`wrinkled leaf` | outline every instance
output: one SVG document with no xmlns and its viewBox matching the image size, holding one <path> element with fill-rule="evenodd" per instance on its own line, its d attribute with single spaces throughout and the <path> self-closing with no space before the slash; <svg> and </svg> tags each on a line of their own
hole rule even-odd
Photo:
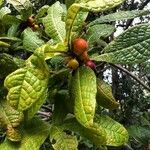
<svg viewBox="0 0 150 150">
<path fill-rule="evenodd" d="M 67 12 L 66 27 L 66 42 L 70 44 L 71 44 L 71 41 L 81 35 L 82 27 L 82 25 L 86 19 L 88 14 L 88 12 L 81 10 L 79 6 L 75 7 L 77 6 L 72 5 L 71 6 L 68 10 Z"/>
<path fill-rule="evenodd" d="M 94 120 L 96 124 L 97 122 L 98 126 L 102 126 L 101 127 L 106 133 L 106 145 L 109 146 L 120 146 L 124 144 L 128 141 L 128 133 L 126 129 L 119 123 L 115 121 L 109 117 L 104 115 L 96 115 Z"/>
<path fill-rule="evenodd" d="M 105 145 L 106 145 L 106 134 L 102 127 L 96 123 L 95 123 L 91 126 L 87 128 L 84 127 L 80 124 L 79 124 L 75 118 L 71 118 L 73 119 L 68 119 L 62 124 L 62 128 L 66 130 L 70 130 L 76 133 L 77 133 L 82 136 L 88 139 L 94 143 L 94 144 L 98 146 Z"/>
<path fill-rule="evenodd" d="M 39 150 L 40 147 L 43 143 L 49 134 L 50 130 L 50 128 L 49 124 L 40 120 L 40 119 L 35 118 L 29 122 L 23 130 L 22 128 L 23 139 L 22 137 L 21 143 L 14 143 L 10 142 L 7 140 L 6 140 L 1 144 L 0 145 L 0 149 L 7 150 Z"/>
<path fill-rule="evenodd" d="M 94 72 L 90 68 L 82 66 L 83 67 L 78 68 L 74 74 L 72 75 L 71 79 L 70 88 L 70 92 L 71 100 L 74 101 L 74 113 L 77 119 L 83 126 L 87 127 L 92 125 L 93 124 L 93 120 L 95 112 L 96 102 L 96 94 L 97 90 L 96 85 L 96 78 Z"/>
<path fill-rule="evenodd" d="M 86 38 L 89 44 L 89 45 L 100 40 L 100 38 L 105 38 L 112 34 L 115 30 L 115 27 L 111 25 L 103 24 L 98 24 L 100 25 L 95 25 L 89 28 L 88 29 L 86 33 Z"/>
<path fill-rule="evenodd" d="M 63 42 L 65 38 L 66 31 L 65 30 L 65 24 L 62 20 L 63 9 L 60 4 L 60 2 L 57 2 L 50 7 L 49 8 L 47 12 L 48 14 L 47 16 L 43 18 L 43 21 L 42 21 L 45 28 L 45 31 L 47 35 L 53 39 L 55 43 L 59 42 Z"/>
<path fill-rule="evenodd" d="M 38 33 L 32 31 L 32 29 L 28 28 L 24 30 L 23 35 L 23 47 L 27 50 L 32 52 L 38 48 L 38 47 L 42 46 L 45 42 L 41 39 L 40 38 Z"/>
<path fill-rule="evenodd" d="M 127 64 L 132 64 L 144 62 L 150 58 L 150 24 L 143 24 L 136 26 L 129 29 L 123 33 L 119 36 L 106 47 L 105 46 L 104 53 L 104 54 L 94 57 L 93 58 L 94 60 L 99 61 L 104 61 L 112 63 Z"/>
<path fill-rule="evenodd" d="M 109 85 L 105 82 L 103 80 L 97 79 L 97 92 L 96 99 L 98 104 L 105 108 L 113 110 L 111 109 L 115 109 L 119 107 L 119 103 L 117 102 L 116 101 L 112 93 L 112 89 L 111 89 L 110 85 Z"/>
<path fill-rule="evenodd" d="M 23 120 L 23 113 L 14 109 L 10 106 L 9 105 L 6 101 L 2 100 L 1 99 L 0 106 L 0 126 L 3 127 L 6 131 L 7 138 L 11 140 L 12 141 L 19 141 L 21 140 L 21 136 L 19 130 L 18 132 L 17 128 Z"/>
<path fill-rule="evenodd" d="M 47 79 L 44 74 L 40 70 L 32 68 L 28 68 L 26 67 L 17 70 L 6 77 L 5 82 L 5 86 L 9 91 L 8 96 L 7 94 L 7 99 L 11 106 L 19 110 L 25 110 L 31 107 L 36 101 L 40 101 L 42 96 L 46 94 L 47 80 Z"/>
<path fill-rule="evenodd" d="M 45 101 L 47 93 L 48 75 L 49 75 L 48 68 L 47 63 L 46 65 L 43 49 L 45 48 L 40 48 L 36 50 L 32 56 L 30 56 L 26 63 L 26 67 L 19 69 L 7 76 L 4 83 L 9 92 L 8 91 L 7 99 L 11 106 L 15 108 L 16 109 L 21 110 L 23 111 L 28 109 L 28 118 L 30 118 L 30 120 L 43 103 Z"/>
<path fill-rule="evenodd" d="M 150 10 L 134 10 L 130 11 L 121 11 L 113 13 L 103 16 L 102 16 L 99 18 L 88 24 L 90 25 L 87 26 L 91 26 L 97 24 L 110 22 L 120 20 L 125 20 L 130 19 L 141 16 L 150 14 Z"/>
<path fill-rule="evenodd" d="M 67 135 L 65 132 L 64 133 L 62 129 L 56 126 L 52 126 L 51 129 L 50 134 L 50 138 L 51 140 L 55 140 L 57 142 L 54 144 L 53 145 L 54 150 L 77 150 L 78 142 L 76 137 L 71 135 Z"/>
</svg>

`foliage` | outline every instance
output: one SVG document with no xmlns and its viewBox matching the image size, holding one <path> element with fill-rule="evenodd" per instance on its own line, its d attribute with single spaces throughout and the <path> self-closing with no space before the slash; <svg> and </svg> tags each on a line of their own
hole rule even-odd
<svg viewBox="0 0 150 150">
<path fill-rule="evenodd" d="M 127 19 L 149 14 L 150 11 L 132 11 L 112 13 L 90 22 L 87 26 L 87 31 L 85 32 L 83 26 L 85 24 L 89 12 L 100 13 L 111 10 L 115 7 L 123 3 L 123 0 L 93 0 L 65 1 L 65 4 L 62 4 L 58 1 L 50 5 L 46 5 L 40 8 L 35 14 L 32 3 L 28 0 L 9 0 L 8 2 L 13 7 L 12 10 L 7 7 L 3 7 L 4 2 L 0 2 L 0 24 L 1 28 L 0 47 L 0 66 L 2 69 L 0 72 L 0 93 L 1 97 L 0 106 L 0 125 L 3 132 L 6 136 L 0 147 L 0 149 L 31 149 L 38 150 L 47 138 L 54 149 L 76 150 L 78 147 L 79 137 L 85 138 L 94 144 L 97 148 L 106 149 L 109 147 L 118 147 L 127 144 L 129 136 L 125 127 L 105 114 L 104 108 L 111 110 L 120 107 L 118 102 L 113 95 L 110 85 L 105 82 L 101 79 L 97 78 L 98 73 L 95 67 L 91 67 L 86 63 L 86 59 L 94 64 L 90 59 L 99 62 L 118 64 L 134 64 L 147 62 L 150 56 L 150 26 L 148 23 L 135 26 L 129 29 L 124 32 L 111 42 L 106 42 L 109 37 L 115 32 L 115 25 L 106 23 L 118 20 Z M 77 55 L 74 51 L 72 41 L 79 37 L 85 38 L 89 42 L 89 49 L 93 49 L 96 42 L 100 41 L 100 49 L 86 55 Z M 45 122 L 40 118 L 36 116 L 42 106 L 46 102 L 53 106 L 52 113 L 52 117 L 49 122 Z M 140 140 L 144 138 L 146 139 L 150 137 L 140 137 L 134 132 L 135 128 L 140 132 L 147 132 L 147 128 L 136 126 L 132 126 L 127 129 L 133 136 Z M 66 64 L 72 59 L 76 59 L 79 65 L 77 68 L 70 67 Z"/>
</svg>

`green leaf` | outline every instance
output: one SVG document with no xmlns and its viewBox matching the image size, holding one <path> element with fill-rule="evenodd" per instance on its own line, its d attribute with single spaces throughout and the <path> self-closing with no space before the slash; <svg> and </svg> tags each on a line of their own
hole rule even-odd
<svg viewBox="0 0 150 150">
<path fill-rule="evenodd" d="M 91 26 L 97 24 L 105 23 L 119 20 L 124 20 L 131 19 L 136 17 L 140 17 L 141 16 L 150 14 L 150 10 L 134 10 L 130 11 L 121 11 L 110 14 L 103 16 L 102 16 L 99 18 L 88 24 L 90 25 L 87 26 Z"/>
<path fill-rule="evenodd" d="M 107 0 L 88 0 L 84 1 L 82 1 L 78 4 L 77 3 L 72 5 L 78 5 L 80 6 L 80 7 L 85 9 L 89 11 L 89 10 L 91 11 L 98 12 L 102 12 L 112 8 L 115 7 L 123 2 L 123 0 L 113 0 L 115 1 Z"/>
<path fill-rule="evenodd" d="M 9 0 L 8 3 L 12 4 L 15 9 L 20 12 L 21 11 L 25 9 L 28 10 L 32 5 L 29 0 Z"/>
<path fill-rule="evenodd" d="M 12 56 L 11 56 L 7 54 L 3 53 L 1 54 L 0 55 L 0 69 L 1 67 L 0 72 L 0 79 L 4 78 L 9 74 L 17 69 L 18 67 Z"/>
<path fill-rule="evenodd" d="M 80 124 L 79 124 L 75 118 L 71 118 L 73 119 L 68 119 L 62 124 L 62 128 L 65 130 L 70 130 L 76 133 L 77 133 L 83 137 L 87 138 L 88 139 L 94 143 L 95 145 L 99 146 L 106 145 L 106 136 L 105 129 L 104 131 L 102 127 L 101 129 L 101 126 L 96 123 L 95 123 L 91 126 L 87 128 L 84 127 Z"/>
<path fill-rule="evenodd" d="M 23 35 L 23 47 L 27 50 L 32 52 L 39 47 L 43 45 L 44 45 L 44 41 L 43 40 L 39 38 L 39 34 L 35 32 L 33 32 L 31 28 L 28 28 L 24 30 Z"/>
<path fill-rule="evenodd" d="M 4 1 L 5 0 L 0 0 L 0 7 L 3 5 Z"/>
<path fill-rule="evenodd" d="M 147 128 L 137 125 L 133 125 L 129 127 L 128 130 L 130 137 L 131 137 L 138 141 L 143 143 L 144 142 L 148 142 L 148 141 L 150 138 L 150 132 L 149 128 Z"/>
<path fill-rule="evenodd" d="M 5 42 L 1 41 L 0 42 L 0 47 L 9 48 L 11 45 Z"/>
<path fill-rule="evenodd" d="M 89 28 L 88 29 L 86 34 L 86 38 L 89 44 L 89 45 L 95 42 L 100 40 L 100 38 L 105 38 L 112 34 L 115 30 L 115 27 L 111 25 L 103 24 L 97 24 L 99 25 L 95 25 Z"/>
<path fill-rule="evenodd" d="M 17 36 L 18 29 L 20 24 L 18 23 L 16 23 L 12 25 L 9 29 L 7 33 L 8 38 L 9 37 L 13 37 Z"/>
<path fill-rule="evenodd" d="M 6 77 L 5 82 L 5 86 L 9 91 L 8 96 L 7 94 L 7 99 L 11 106 L 19 110 L 25 110 L 31 107 L 36 101 L 40 101 L 41 97 L 42 96 L 46 94 L 47 81 L 47 77 L 44 76 L 46 75 L 41 72 L 43 71 L 35 68 L 32 68 L 26 67 L 17 70 Z"/>
<path fill-rule="evenodd" d="M 63 42 L 62 43 L 58 43 L 55 45 L 48 45 L 48 43 L 45 47 L 44 52 L 45 58 L 46 60 L 52 58 L 52 57 L 60 54 L 64 52 L 67 52 L 68 48 L 66 44 Z"/>
<path fill-rule="evenodd" d="M 99 61 L 104 61 L 112 63 L 125 64 L 132 64 L 144 62 L 150 58 L 150 24 L 142 24 L 137 26 L 136 26 L 129 29 L 120 35 L 106 47 L 105 46 L 104 53 L 104 54 L 94 57 L 93 58 L 94 60 Z"/>
<path fill-rule="evenodd" d="M 41 145 L 42 145 L 45 140 L 49 134 L 50 130 L 50 128 L 49 124 L 40 120 L 40 119 L 35 118 L 29 122 L 27 126 L 23 129 L 22 130 L 23 137 L 21 143 L 14 143 L 10 142 L 7 140 L 6 140 L 1 144 L 0 145 L 0 149 L 7 150 L 39 150 Z"/>
<path fill-rule="evenodd" d="M 22 40 L 16 37 L 0 37 L 0 41 L 1 40 L 5 42 L 20 42 Z"/>
<path fill-rule="evenodd" d="M 3 16 L 2 22 L 5 24 L 10 25 L 18 23 L 19 25 L 21 22 L 21 20 L 17 18 L 15 17 L 17 16 L 8 15 L 4 15 L 6 16 Z"/>
<path fill-rule="evenodd" d="M 18 132 L 17 128 L 23 120 L 23 113 L 13 109 L 12 107 L 8 105 L 6 101 L 2 100 L 0 102 L 0 126 L 4 128 L 5 130 L 6 128 L 6 132 L 7 138 L 11 140 L 12 141 L 19 141 L 21 140 L 21 136 L 19 130 Z"/>
<path fill-rule="evenodd" d="M 45 101 L 47 93 L 47 88 L 49 73 L 48 67 L 45 61 L 44 52 L 45 45 L 43 47 L 36 50 L 32 56 L 30 56 L 26 63 L 26 66 L 23 68 L 17 70 L 6 77 L 4 85 L 8 90 L 9 91 L 7 97 L 7 99 L 11 106 L 15 108 L 15 109 L 22 110 L 22 111 L 27 110 L 26 114 L 27 112 L 28 119 L 31 119 L 33 116 L 43 103 Z"/>
<path fill-rule="evenodd" d="M 0 10 L 0 20 L 2 20 L 4 16 L 12 12 L 11 11 L 8 7 L 2 7 Z"/>
<path fill-rule="evenodd" d="M 115 109 L 119 107 L 119 103 L 117 102 L 116 101 L 112 93 L 112 89 L 111 89 L 110 85 L 109 85 L 105 82 L 103 80 L 97 79 L 97 94 L 96 99 L 98 104 L 105 108 L 113 110 L 111 109 Z"/>
<path fill-rule="evenodd" d="M 82 27 L 82 25 L 86 19 L 88 14 L 88 12 L 84 11 L 81 9 L 80 8 L 77 4 L 77 6 L 73 4 L 72 6 L 71 4 L 71 8 L 70 6 L 67 13 L 66 26 L 66 42 L 70 44 L 71 46 L 71 41 L 77 37 L 81 35 Z"/>
<path fill-rule="evenodd" d="M 53 39 L 55 43 L 60 42 L 64 42 L 65 37 L 66 33 L 65 28 L 65 23 L 63 22 L 61 16 L 62 18 L 63 13 L 63 9 L 60 4 L 60 2 L 57 2 L 51 6 L 48 10 L 48 12 L 47 10 L 48 15 L 42 19 L 44 20 L 42 21 L 45 28 L 45 31 L 47 35 Z"/>
<path fill-rule="evenodd" d="M 98 126 L 102 126 L 101 127 L 106 133 L 106 141 L 107 139 L 106 144 L 108 146 L 120 146 L 124 144 L 128 141 L 128 133 L 126 129 L 120 124 L 109 117 L 104 115 L 96 115 L 94 120 L 96 124 L 97 122 Z"/>
<path fill-rule="evenodd" d="M 62 129 L 56 126 L 52 126 L 51 128 L 50 135 L 51 140 L 55 140 L 57 142 L 54 144 L 53 145 L 54 150 L 77 150 L 78 142 L 76 137 L 71 135 L 67 135 L 65 132 L 64 133 Z"/>
<path fill-rule="evenodd" d="M 94 73 L 90 68 L 82 66 L 83 67 L 78 68 L 74 74 L 72 76 L 70 86 L 70 92 L 71 100 L 74 101 L 74 113 L 77 119 L 83 126 L 87 127 L 92 125 L 93 124 L 93 120 L 95 112 L 96 102 L 96 94 L 97 90 L 96 85 L 96 77 Z"/>
<path fill-rule="evenodd" d="M 49 5 L 45 5 L 39 9 L 37 14 L 36 17 L 38 19 L 43 17 L 44 15 L 45 17 L 45 13 L 46 14 L 48 9 L 49 9 L 50 6 Z"/>
</svg>

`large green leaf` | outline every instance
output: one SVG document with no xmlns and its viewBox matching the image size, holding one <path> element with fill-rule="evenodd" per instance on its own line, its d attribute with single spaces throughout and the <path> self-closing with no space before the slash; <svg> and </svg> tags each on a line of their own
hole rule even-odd
<svg viewBox="0 0 150 150">
<path fill-rule="evenodd" d="M 48 14 L 47 16 L 43 18 L 43 24 L 45 28 L 45 33 L 46 31 L 47 35 L 53 39 L 55 43 L 59 42 L 63 42 L 65 38 L 66 33 L 65 28 L 65 24 L 62 20 L 63 9 L 60 4 L 60 2 L 57 2 L 51 6 L 48 10 L 47 12 Z"/>
<path fill-rule="evenodd" d="M 23 68 L 19 69 L 7 76 L 4 83 L 9 92 L 8 91 L 7 99 L 11 106 L 15 108 L 16 109 L 21 110 L 23 111 L 28 109 L 27 113 L 28 115 L 28 117 L 30 120 L 43 103 L 46 98 L 47 92 L 47 88 L 49 72 L 48 67 L 45 61 L 44 52 L 46 46 L 44 46 L 42 47 L 37 49 L 32 56 L 30 56 L 26 63 L 26 66 Z"/>
<path fill-rule="evenodd" d="M 0 102 L 0 126 L 4 128 L 5 130 L 6 128 L 6 132 L 7 138 L 11 140 L 12 141 L 19 141 L 21 140 L 21 136 L 18 130 L 17 129 L 17 128 L 23 120 L 23 113 L 13 109 L 12 107 L 8 105 L 6 101 L 2 100 Z"/>
<path fill-rule="evenodd" d="M 96 94 L 97 90 L 96 83 L 96 77 L 94 73 L 90 68 L 82 66 L 83 67 L 78 68 L 74 74 L 72 76 L 70 86 L 70 92 L 71 100 L 74 101 L 74 113 L 77 119 L 83 126 L 87 127 L 92 125 L 93 124 L 93 120 L 95 112 L 96 102 Z"/>
<path fill-rule="evenodd" d="M 97 79 L 97 94 L 96 99 L 98 104 L 105 108 L 110 109 L 115 109 L 119 107 L 119 103 L 117 102 L 116 101 L 112 93 L 112 89 L 111 89 L 110 85 L 109 85 L 105 82 L 103 80 Z"/>
<path fill-rule="evenodd" d="M 94 120 L 106 133 L 106 145 L 109 146 L 120 146 L 124 144 L 128 141 L 128 133 L 126 129 L 120 124 L 109 117 L 104 115 L 96 115 Z"/>
<path fill-rule="evenodd" d="M 140 63 L 145 61 L 149 59 L 150 57 L 150 24 L 142 24 L 137 26 L 136 26 L 129 29 L 123 33 L 119 36 L 106 47 L 105 46 L 104 53 L 104 54 L 94 57 L 93 58 L 94 60 L 99 61 L 104 61 L 112 63 L 129 64 Z"/>
<path fill-rule="evenodd" d="M 54 150 L 77 150 L 78 142 L 76 137 L 71 135 L 67 135 L 65 132 L 64 133 L 62 129 L 56 126 L 52 126 L 51 129 L 50 134 L 50 138 L 51 140 L 55 140 L 57 142 L 54 144 L 53 145 Z"/>
<path fill-rule="evenodd" d="M 72 40 L 81 35 L 82 25 L 86 19 L 88 14 L 88 12 L 84 11 L 77 5 L 78 6 L 74 5 L 71 5 L 71 8 L 70 6 L 67 12 L 66 27 L 66 42 L 70 44 L 71 44 L 71 40 Z"/>
<path fill-rule="evenodd" d="M 94 143 L 94 144 L 98 146 L 103 146 L 101 145 L 105 146 L 106 144 L 106 134 L 104 129 L 103 131 L 103 129 L 99 124 L 95 123 L 91 126 L 87 128 L 84 127 L 80 124 L 79 124 L 75 118 L 71 118 L 73 119 L 68 119 L 63 123 L 61 127 L 65 130 L 70 130 L 76 133 L 77 133 L 83 137 L 87 138 L 88 139 Z"/>
<path fill-rule="evenodd" d="M 32 52 L 36 49 L 44 44 L 44 41 L 43 40 L 39 38 L 39 34 L 35 32 L 33 32 L 31 28 L 28 28 L 24 30 L 23 35 L 23 47 L 27 50 Z"/>
<path fill-rule="evenodd" d="M 88 26 L 91 26 L 97 24 L 110 22 L 119 20 L 123 20 L 130 19 L 141 16 L 150 14 L 150 10 L 134 10 L 132 11 L 121 11 L 110 14 L 103 16 L 102 16 L 99 18 L 88 24 Z"/>
<path fill-rule="evenodd" d="M 46 74 L 43 74 L 42 70 L 36 68 L 32 68 L 26 67 L 17 70 L 6 77 L 5 82 L 5 86 L 9 91 L 8 96 L 7 94 L 7 99 L 11 106 L 19 110 L 25 110 L 32 106 L 36 101 L 40 101 L 41 97 L 42 96 L 46 94 L 47 84 L 47 76 L 44 75 Z"/>
<path fill-rule="evenodd" d="M 90 45 L 94 43 L 95 42 L 97 42 L 101 39 L 99 38 L 104 38 L 109 36 L 110 35 L 115 31 L 115 27 L 111 25 L 103 24 L 97 24 L 99 25 L 95 25 L 93 26 L 88 28 L 86 35 L 86 38 L 89 44 Z"/>
<path fill-rule="evenodd" d="M 22 130 L 23 137 L 21 143 L 14 143 L 10 142 L 7 140 L 6 140 L 1 144 L 0 145 L 0 149 L 7 150 L 39 150 L 40 147 L 43 143 L 49 134 L 50 130 L 50 128 L 49 124 L 40 120 L 40 119 L 35 118 L 29 122 L 27 126 L 23 129 Z"/>
</svg>

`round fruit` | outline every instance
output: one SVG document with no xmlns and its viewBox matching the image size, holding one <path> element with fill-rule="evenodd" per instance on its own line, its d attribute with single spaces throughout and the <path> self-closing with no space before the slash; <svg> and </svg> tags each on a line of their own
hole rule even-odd
<svg viewBox="0 0 150 150">
<path fill-rule="evenodd" d="M 78 38 L 74 40 L 73 43 L 73 51 L 76 55 L 80 55 L 85 51 L 88 49 L 88 45 L 87 41 L 81 38 Z"/>
<path fill-rule="evenodd" d="M 34 22 L 35 21 L 33 16 L 30 16 L 27 21 L 30 27 L 31 25 L 32 27 L 32 25 Z"/>
<path fill-rule="evenodd" d="M 94 70 L 96 67 L 96 66 L 93 61 L 90 60 L 86 62 L 86 66 L 87 66 Z"/>
<path fill-rule="evenodd" d="M 75 59 L 71 59 L 67 64 L 68 67 L 74 70 L 78 68 L 79 64 L 77 60 Z"/>
<path fill-rule="evenodd" d="M 90 59 L 88 54 L 87 51 L 85 51 L 80 55 L 80 59 L 85 62 L 89 61 Z"/>
<path fill-rule="evenodd" d="M 40 29 L 38 28 L 40 27 L 36 24 L 32 27 L 36 30 Z"/>
</svg>

